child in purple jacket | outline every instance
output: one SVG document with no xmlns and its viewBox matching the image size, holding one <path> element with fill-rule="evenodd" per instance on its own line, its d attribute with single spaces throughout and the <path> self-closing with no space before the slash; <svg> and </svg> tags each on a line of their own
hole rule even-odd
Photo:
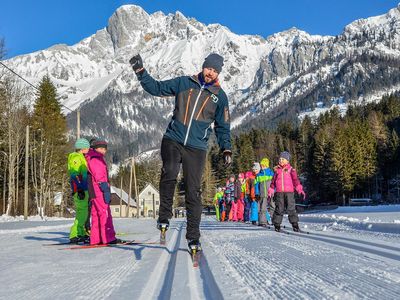
<svg viewBox="0 0 400 300">
<path fill-rule="evenodd" d="M 298 223 L 299 219 L 296 211 L 294 195 L 295 191 L 305 198 L 305 194 L 302 186 L 298 178 L 296 170 L 292 168 L 289 162 L 290 160 L 290 155 L 286 150 L 280 154 L 279 163 L 274 169 L 274 176 L 272 179 L 270 187 L 268 191 L 268 196 L 272 198 L 275 192 L 275 202 L 276 208 L 272 219 L 275 229 L 279 233 L 285 207 L 285 201 L 287 204 L 287 209 L 289 221 L 292 225 L 294 231 L 300 231 Z"/>
</svg>

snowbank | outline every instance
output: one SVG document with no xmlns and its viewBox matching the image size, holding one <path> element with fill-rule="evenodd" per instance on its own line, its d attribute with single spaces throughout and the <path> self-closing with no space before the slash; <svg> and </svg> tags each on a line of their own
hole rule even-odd
<svg viewBox="0 0 400 300">
<path fill-rule="evenodd" d="M 400 205 L 395 204 L 397 205 L 388 205 L 368 206 L 351 206 L 339 207 L 336 209 L 327 212 L 332 213 L 345 213 L 366 212 L 400 212 Z"/>
<path fill-rule="evenodd" d="M 315 229 L 324 231 L 328 230 L 341 231 L 365 231 L 395 234 L 400 234 L 400 205 L 382 205 L 380 206 L 365 206 L 343 207 L 339 207 L 336 209 L 319 213 L 315 213 L 300 215 L 301 222 L 306 223 L 314 223 Z"/>
<path fill-rule="evenodd" d="M 38 215 L 34 216 L 30 216 L 28 217 L 28 221 L 54 221 L 67 220 L 71 220 L 71 218 L 51 217 L 44 216 L 43 219 Z M 4 214 L 0 216 L 0 223 L 5 222 L 13 222 L 24 221 L 24 216 L 17 216 L 13 217 Z"/>
</svg>

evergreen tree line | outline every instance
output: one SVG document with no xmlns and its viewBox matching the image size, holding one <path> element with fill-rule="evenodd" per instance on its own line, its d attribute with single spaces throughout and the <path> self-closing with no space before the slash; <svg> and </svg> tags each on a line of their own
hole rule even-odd
<svg viewBox="0 0 400 300">
<path fill-rule="evenodd" d="M 388 202 L 393 202 L 400 197 L 400 96 L 395 94 L 384 98 L 378 103 L 373 103 L 361 106 L 350 106 L 346 114 L 342 117 L 337 109 L 330 110 L 313 121 L 307 116 L 298 126 L 286 121 L 281 121 L 275 129 L 255 129 L 232 136 L 232 143 L 234 156 L 233 163 L 229 168 L 225 166 L 218 146 L 213 141 L 208 152 L 202 183 L 202 191 L 203 205 L 212 205 L 216 187 L 224 186 L 229 175 L 251 170 L 252 163 L 266 157 L 270 158 L 270 166 L 274 167 L 278 162 L 279 154 L 285 150 L 292 154 L 291 165 L 297 169 L 307 193 L 307 202 L 315 204 L 322 203 L 331 203 L 340 204 L 352 197 L 367 197 Z M 161 160 L 153 160 L 136 164 L 138 191 L 142 190 L 148 182 L 158 188 L 161 171 Z M 113 184 L 119 188 L 121 178 L 123 178 L 123 189 L 129 192 L 130 165 L 121 168 L 118 174 L 113 180 Z M 184 206 L 184 190 L 182 174 L 177 178 L 177 186 L 173 206 Z M 134 185 L 132 184 L 132 197 L 134 198 Z"/>
<path fill-rule="evenodd" d="M 292 154 L 291 165 L 298 170 L 301 179 L 306 189 L 308 201 L 315 203 L 327 202 L 340 204 L 352 197 L 367 197 L 388 202 L 392 202 L 399 197 L 400 173 L 400 147 L 399 143 L 400 125 L 400 96 L 395 94 L 384 98 L 378 103 L 372 103 L 360 106 L 350 106 L 346 114 L 342 117 L 337 109 L 330 110 L 313 121 L 306 116 L 298 127 L 287 121 L 280 122 L 275 130 L 261 129 L 252 129 L 233 138 L 234 164 L 228 168 L 224 166 L 217 145 L 212 146 L 209 155 L 209 159 L 211 166 L 211 178 L 215 177 L 218 185 L 223 186 L 230 173 L 236 174 L 250 170 L 253 162 L 259 161 L 264 157 L 269 157 L 272 167 L 278 163 L 279 152 L 286 150 Z"/>
<path fill-rule="evenodd" d="M 40 83 L 37 92 L 30 87 L 22 86 L 21 81 L 7 71 L 2 69 L 0 73 L 0 200 L 2 214 L 13 215 L 24 215 L 24 195 L 26 144 L 26 136 L 27 126 L 29 126 L 28 183 L 28 215 L 52 216 L 60 207 L 54 206 L 54 197 L 56 192 L 64 192 L 64 207 L 70 206 L 70 197 L 66 197 L 69 190 L 66 168 L 67 150 L 67 125 L 65 117 L 62 113 L 60 104 L 57 99 L 56 89 L 48 76 L 44 76 Z M 4 43 L 0 43 L 0 55 L 5 55 Z M 32 91 L 36 92 L 34 106 L 28 99 L 32 99 Z"/>
</svg>

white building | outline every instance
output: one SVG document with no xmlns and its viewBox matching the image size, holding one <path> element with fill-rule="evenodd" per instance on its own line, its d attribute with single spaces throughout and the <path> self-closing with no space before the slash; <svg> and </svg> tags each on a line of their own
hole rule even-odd
<svg viewBox="0 0 400 300">
<path fill-rule="evenodd" d="M 153 213 L 155 209 L 155 216 L 158 216 L 159 212 L 160 197 L 159 192 L 152 184 L 148 183 L 144 189 L 140 192 L 139 197 L 139 202 L 140 206 L 141 216 L 148 217 L 154 217 Z"/>
<path fill-rule="evenodd" d="M 128 201 L 129 202 L 130 206 L 130 208 L 129 217 L 133 217 L 136 216 L 137 211 L 136 206 L 136 202 L 131 196 L 130 203 L 128 200 L 129 200 L 129 194 L 124 191 L 120 189 L 113 186 L 111 186 L 111 201 L 110 206 L 111 212 L 113 217 L 126 217 L 128 205 Z M 122 194 L 122 199 L 121 197 Z"/>
</svg>

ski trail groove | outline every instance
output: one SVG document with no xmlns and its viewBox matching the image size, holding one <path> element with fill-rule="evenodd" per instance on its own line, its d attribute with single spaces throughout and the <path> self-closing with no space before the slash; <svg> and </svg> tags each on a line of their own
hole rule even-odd
<svg viewBox="0 0 400 300">
<path fill-rule="evenodd" d="M 159 296 L 159 292 L 157 287 L 162 287 L 164 282 L 166 273 L 168 269 L 170 259 L 170 255 L 180 245 L 179 236 L 183 226 L 183 222 L 182 221 L 174 231 L 169 241 L 167 246 L 162 252 L 154 268 L 149 277 L 145 286 L 142 290 L 139 299 L 144 300 L 155 299 Z M 174 266 L 170 265 L 170 269 Z M 172 279 L 166 279 L 169 280 L 174 280 Z"/>
<path fill-rule="evenodd" d="M 308 239 L 297 238 L 307 236 L 302 234 L 296 235 L 281 235 L 266 230 L 262 232 L 255 230 L 247 235 L 243 235 L 239 239 L 227 229 L 227 238 L 221 241 L 216 238 L 225 232 L 223 231 L 214 232 L 210 230 L 211 235 L 206 238 L 214 241 L 210 244 L 218 256 L 222 256 L 236 271 L 235 277 L 252 291 L 248 297 L 255 299 L 274 299 L 278 298 L 289 299 L 312 299 L 362 298 L 397 299 L 399 294 L 398 279 L 400 275 L 396 268 L 388 263 L 368 257 L 360 256 L 347 248 L 330 248 L 321 240 L 317 240 L 318 244 L 310 243 Z M 259 245 L 250 245 L 253 238 L 257 241 L 257 236 L 264 236 L 266 242 Z M 381 264 L 386 264 L 388 271 L 380 271 Z M 344 259 L 349 262 L 344 265 L 340 262 Z M 392 277 L 388 276 L 392 272 Z"/>
<path fill-rule="evenodd" d="M 172 286 L 173 286 L 175 270 L 176 270 L 177 258 L 178 250 L 181 243 L 181 238 L 183 229 L 181 228 L 183 227 L 181 224 L 177 238 L 177 240 L 170 254 L 170 256 L 167 268 L 165 274 L 164 281 L 159 294 L 158 299 L 161 300 L 167 300 L 171 298 Z"/>
<path fill-rule="evenodd" d="M 203 280 L 203 287 L 204 295 L 206 299 L 220 300 L 224 300 L 221 290 L 220 290 L 210 269 L 208 262 L 204 253 L 202 253 L 202 257 L 201 260 L 202 260 L 199 265 L 200 269 L 201 277 Z"/>
<path fill-rule="evenodd" d="M 355 238 L 351 238 L 333 235 L 327 234 L 318 233 L 314 231 L 310 231 L 310 234 L 321 237 L 328 238 L 336 239 L 341 240 L 357 243 L 372 246 L 378 248 L 382 248 L 388 250 L 396 251 L 400 251 L 400 249 L 399 247 L 389 246 L 391 245 L 380 244 L 372 242 L 367 241 L 359 240 Z"/>
<path fill-rule="evenodd" d="M 346 242 L 340 241 L 336 239 L 335 238 L 331 239 L 328 237 L 313 236 L 313 234 L 309 235 L 302 233 L 298 233 L 292 232 L 294 233 L 289 233 L 291 234 L 300 237 L 313 240 L 320 241 L 338 246 L 355 250 L 365 253 L 373 254 L 376 255 L 395 260 L 400 261 L 400 254 L 395 254 L 395 253 L 382 250 L 374 249 L 374 248 L 378 248 L 376 246 L 372 246 L 373 248 L 369 248 L 369 247 L 358 244 L 357 243 L 359 242 L 354 241 Z"/>
</svg>

